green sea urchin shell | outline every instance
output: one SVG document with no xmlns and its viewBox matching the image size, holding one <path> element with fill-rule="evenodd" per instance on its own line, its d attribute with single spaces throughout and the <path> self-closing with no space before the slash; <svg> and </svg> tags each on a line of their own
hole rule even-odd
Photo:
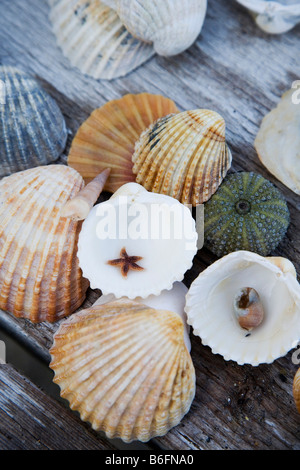
<svg viewBox="0 0 300 470">
<path fill-rule="evenodd" d="M 248 250 L 264 256 L 268 255 L 278 246 L 285 234 L 290 222 L 290 216 L 286 201 L 277 188 L 270 182 L 261 176 L 252 172 L 238 172 L 227 176 L 217 191 L 205 205 L 204 234 L 205 246 L 216 255 L 220 257 L 237 250 Z"/>
</svg>

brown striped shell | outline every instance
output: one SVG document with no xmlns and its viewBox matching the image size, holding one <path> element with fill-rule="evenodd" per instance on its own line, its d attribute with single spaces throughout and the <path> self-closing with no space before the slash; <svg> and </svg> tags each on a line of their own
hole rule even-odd
<svg viewBox="0 0 300 470">
<path fill-rule="evenodd" d="M 13 314 L 17 317 L 27 318 L 34 322 L 48 321 L 53 322 L 60 318 L 68 315 L 78 308 L 84 300 L 88 282 L 83 279 L 77 260 L 77 242 L 81 224 L 59 216 L 64 203 L 77 194 L 84 184 L 80 175 L 74 170 L 64 165 L 49 165 L 22 171 L 2 179 L 0 183 L 0 308 Z"/>
<path fill-rule="evenodd" d="M 179 315 L 170 311 L 154 309 L 135 301 L 122 299 L 102 305 L 95 305 L 71 316 L 61 324 L 54 337 L 54 342 L 50 351 L 52 359 L 50 366 L 55 373 L 54 382 L 60 386 L 62 397 L 68 400 L 72 409 L 78 411 L 82 420 L 90 422 L 93 428 L 98 431 L 104 431 L 109 438 L 120 438 L 127 443 L 134 440 L 147 441 L 153 437 L 163 435 L 180 422 L 183 417 L 189 410 L 195 394 L 195 373 L 192 361 L 184 342 L 184 325 Z"/>
<path fill-rule="evenodd" d="M 232 159 L 231 154 L 225 139 L 225 120 L 217 113 L 209 110 L 200 109 L 192 111 L 187 111 L 159 119 L 144 132 L 136 143 L 135 150 L 132 159 L 134 164 L 133 171 L 136 175 L 136 182 L 144 186 L 147 190 L 168 195 L 178 199 L 181 203 L 196 205 L 207 201 L 218 188 L 230 167 Z"/>
<path fill-rule="evenodd" d="M 132 171 L 132 156 L 135 144 L 141 134 L 148 126 L 159 118 L 179 111 L 173 101 L 160 95 L 154 95 L 147 93 L 128 94 L 119 99 L 110 101 L 101 107 L 93 111 L 89 118 L 81 125 L 73 141 L 68 158 L 68 164 L 79 172 L 87 183 L 106 168 L 111 168 L 110 176 L 105 187 L 106 191 L 114 192 L 126 183 L 135 181 L 135 176 Z"/>
<path fill-rule="evenodd" d="M 299 413 L 300 413 L 300 367 L 295 375 L 293 383 L 293 394 L 296 407 Z"/>
</svg>

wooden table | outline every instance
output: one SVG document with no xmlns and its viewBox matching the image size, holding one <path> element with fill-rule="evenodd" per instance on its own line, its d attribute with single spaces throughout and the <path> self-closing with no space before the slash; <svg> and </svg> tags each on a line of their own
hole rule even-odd
<svg viewBox="0 0 300 470">
<path fill-rule="evenodd" d="M 300 199 L 279 182 L 260 164 L 253 145 L 262 117 L 275 105 L 283 92 L 289 88 L 294 80 L 300 79 L 300 26 L 283 36 L 268 36 L 258 29 L 247 12 L 233 0 L 209 0 L 208 10 L 204 27 L 196 43 L 187 51 L 179 56 L 168 59 L 156 56 L 134 72 L 123 78 L 110 81 L 91 79 L 72 67 L 57 46 L 48 17 L 48 6 L 46 0 L 1 0 L 0 31 L 0 63 L 19 66 L 35 76 L 46 89 L 57 101 L 64 114 L 69 130 L 69 137 L 65 154 L 62 158 L 65 163 L 72 138 L 79 126 L 92 110 L 126 93 L 150 92 L 163 94 L 174 100 L 180 109 L 208 108 L 218 111 L 226 120 L 228 141 L 233 153 L 233 170 L 257 171 L 274 183 L 287 198 L 291 215 L 291 224 L 286 237 L 274 254 L 289 257 L 300 274 Z M 165 436 L 147 444 L 147 449 L 195 450 L 240 449 L 300 449 L 300 417 L 295 408 L 292 395 L 292 381 L 298 366 L 292 362 L 292 351 L 272 364 L 255 367 L 238 365 L 212 353 L 209 347 L 202 346 L 200 339 L 192 335 L 192 354 L 197 376 L 196 396 L 190 411 L 180 424 Z M 0 366 L 0 449 L 113 449 L 121 447 L 118 440 L 109 441 L 86 425 L 62 402 L 55 400 L 15 369 L 13 365 Z M 49 360 L 48 351 L 58 324 L 35 325 L 0 311 L 0 326 L 47 365 Z M 196 256 L 193 268 L 186 274 L 185 281 L 188 286 L 199 273 L 216 258 L 203 248 Z M 99 292 L 89 291 L 85 306 L 90 305 L 100 296 Z M 137 444 L 127 448 L 139 449 Z"/>
</svg>

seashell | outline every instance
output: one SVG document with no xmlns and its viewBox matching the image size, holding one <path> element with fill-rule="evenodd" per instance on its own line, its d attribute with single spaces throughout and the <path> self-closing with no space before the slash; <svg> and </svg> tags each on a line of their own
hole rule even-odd
<svg viewBox="0 0 300 470">
<path fill-rule="evenodd" d="M 170 56 L 178 54 L 186 50 L 194 43 L 201 31 L 206 14 L 207 6 L 207 0 L 164 0 L 163 2 L 160 0 L 106 0 L 102 1 L 116 10 L 122 22 L 134 37 L 146 42 L 153 44 L 154 49 L 159 55 L 166 56 Z"/>
<path fill-rule="evenodd" d="M 300 21 L 300 4 L 299 0 L 281 0 L 277 1 L 263 0 L 237 0 L 237 2 L 247 8 L 251 13 L 255 20 L 257 25 L 265 32 L 271 34 L 282 34 L 294 28 Z"/>
<path fill-rule="evenodd" d="M 72 66 L 76 67 L 83 73 L 98 79 L 112 79 L 124 76 L 138 67 L 154 55 L 154 50 L 151 45 L 140 41 L 131 35 L 122 24 L 116 12 L 108 7 L 100 0 L 58 0 L 49 0 L 50 6 L 50 18 L 57 41 L 58 46 L 62 49 L 63 54 L 70 62 Z"/>
<path fill-rule="evenodd" d="M 171 196 L 183 203 L 195 206 L 208 200 L 217 189 L 225 176 L 231 164 L 232 158 L 231 153 L 225 139 L 225 121 L 218 113 L 208 110 L 199 109 L 192 111 L 187 111 L 161 118 L 144 131 L 136 143 L 135 150 L 132 159 L 134 164 L 133 171 L 136 175 L 136 182 L 142 184 L 147 190 Z"/>
<path fill-rule="evenodd" d="M 191 357 L 185 346 L 183 336 L 183 323 L 177 314 L 169 311 L 152 309 L 140 303 L 123 299 L 103 305 L 93 306 L 73 315 L 62 323 L 54 336 L 54 342 L 50 352 L 52 359 L 50 365 L 55 374 L 54 381 L 60 386 L 61 396 L 69 401 L 71 409 L 78 411 L 82 420 L 89 422 L 94 430 L 105 432 L 108 438 L 120 438 L 127 443 L 136 440 L 145 442 L 154 437 L 166 434 L 170 429 L 178 424 L 189 410 L 195 394 L 195 373 Z"/>
<path fill-rule="evenodd" d="M 116 298 L 127 297 L 131 299 L 138 297 L 146 298 L 151 295 L 158 295 L 165 289 L 170 290 L 174 282 L 182 280 L 186 271 L 192 266 L 193 258 L 197 251 L 197 234 L 194 220 L 189 209 L 175 199 L 146 191 L 142 186 L 136 183 L 128 183 L 120 188 L 109 200 L 96 205 L 91 211 L 83 223 L 78 242 L 78 253 L 79 263 L 84 275 L 90 282 L 91 288 L 101 290 L 103 294 L 113 294 Z"/>
<path fill-rule="evenodd" d="M 258 156 L 262 163 L 275 177 L 296 194 L 300 195 L 300 170 L 299 155 L 300 137 L 299 133 L 300 119 L 300 110 L 299 101 L 297 97 L 299 93 L 296 89 L 292 89 L 284 93 L 276 108 L 269 112 L 263 119 L 254 143 Z"/>
<path fill-rule="evenodd" d="M 64 165 L 49 165 L 26 170 L 4 178 L 0 182 L 0 308 L 16 316 L 29 319 L 35 323 L 44 321 L 53 322 L 74 312 L 84 301 L 88 283 L 82 277 L 77 258 L 77 242 L 81 224 L 60 216 L 60 212 L 67 200 L 75 196 L 84 184 L 80 175 L 74 170 Z"/>
<path fill-rule="evenodd" d="M 188 289 L 183 282 L 175 282 L 170 290 L 166 290 L 162 291 L 159 295 L 151 295 L 144 299 L 140 297 L 133 299 L 135 302 L 139 302 L 144 304 L 152 308 L 160 310 L 166 310 L 171 311 L 178 314 L 182 320 L 184 325 L 184 339 L 186 347 L 189 352 L 191 351 L 190 328 L 187 324 L 186 318 L 186 314 L 184 310 L 185 306 L 185 297 L 187 293 Z M 101 295 L 97 301 L 92 305 L 101 305 L 117 300 L 113 294 L 108 294 L 106 295 Z M 124 296 L 123 299 L 127 299 Z"/>
<path fill-rule="evenodd" d="M 233 251 L 247 250 L 255 252 L 263 256 L 267 256 L 277 247 L 284 237 L 290 222 L 290 216 L 287 204 L 283 196 L 275 186 L 260 175 L 252 172 L 238 172 L 227 176 L 218 190 L 205 205 L 204 224 L 204 245 L 219 257 L 223 256 Z"/>
<path fill-rule="evenodd" d="M 142 132 L 152 123 L 162 117 L 179 111 L 173 101 L 160 95 L 145 93 L 139 94 L 128 94 L 119 99 L 110 101 L 103 106 L 93 111 L 89 118 L 81 125 L 73 141 L 68 158 L 68 164 L 74 168 L 83 176 L 84 180 L 88 182 L 107 167 L 111 168 L 110 176 L 105 187 L 106 191 L 114 192 L 124 184 L 135 181 L 135 176 L 132 171 L 132 156 L 135 144 Z"/>
<path fill-rule="evenodd" d="M 248 331 L 251 331 L 259 326 L 263 320 L 264 316 L 264 309 L 259 295 L 256 290 L 251 287 L 241 287 L 237 292 L 234 298 L 233 306 L 240 326 Z"/>
<path fill-rule="evenodd" d="M 221 354 L 225 360 L 232 360 L 242 365 L 247 363 L 256 366 L 262 363 L 271 363 L 278 358 L 283 356 L 298 344 L 300 333 L 300 287 L 295 276 L 294 271 L 289 268 L 282 271 L 278 265 L 288 266 L 292 263 L 287 260 L 280 263 L 277 258 L 267 258 L 248 251 L 239 251 L 229 254 L 218 260 L 202 272 L 191 285 L 186 297 L 186 304 L 187 322 L 192 326 L 194 334 L 200 337 L 203 345 L 209 346 L 214 354 Z M 233 307 L 234 299 L 239 290 L 246 286 L 255 289 L 259 295 L 264 311 L 264 317 L 262 322 L 250 332 L 245 331 L 239 324 Z"/>
<path fill-rule="evenodd" d="M 296 407 L 299 413 L 300 413 L 300 367 L 294 377 L 293 384 L 293 395 Z"/>
<path fill-rule="evenodd" d="M 57 104 L 31 76 L 14 67 L 8 66 L 0 66 L 0 103 L 0 152 L 1 156 L 0 177 L 7 176 L 12 173 L 34 167 L 48 164 L 57 161 L 65 147 L 67 139 L 67 131 L 64 118 Z"/>
</svg>

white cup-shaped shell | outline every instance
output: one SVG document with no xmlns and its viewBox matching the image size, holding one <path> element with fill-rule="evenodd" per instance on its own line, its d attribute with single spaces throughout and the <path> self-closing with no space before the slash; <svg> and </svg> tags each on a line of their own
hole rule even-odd
<svg viewBox="0 0 300 470">
<path fill-rule="evenodd" d="M 240 364 L 246 363 L 256 366 L 262 363 L 270 363 L 284 355 L 298 344 L 300 336 L 300 287 L 295 276 L 294 269 L 288 267 L 289 261 L 280 263 L 278 258 L 265 258 L 252 252 L 238 251 L 229 254 L 215 262 L 201 273 L 192 284 L 186 296 L 186 310 L 188 323 L 192 326 L 194 334 L 200 337 L 203 344 L 209 346 L 213 353 L 220 354 L 227 360 L 232 360 Z M 264 311 L 264 317 L 262 322 L 250 332 L 240 327 L 234 309 L 234 299 L 239 290 L 248 286 L 256 290 L 262 303 Z"/>
<path fill-rule="evenodd" d="M 78 249 L 79 263 L 85 277 L 90 281 L 91 287 L 100 289 L 103 294 L 113 294 L 118 298 L 125 296 L 131 299 L 138 297 L 146 298 L 150 295 L 158 295 L 163 289 L 171 289 L 174 282 L 182 280 L 186 271 L 192 266 L 193 258 L 197 251 L 197 241 L 198 237 L 194 220 L 188 207 L 168 196 L 148 192 L 143 187 L 136 183 L 128 183 L 121 187 L 110 199 L 95 206 L 83 224 L 79 238 Z"/>
<path fill-rule="evenodd" d="M 192 45 L 201 31 L 206 14 L 207 4 L 207 0 L 111 0 L 104 0 L 104 2 L 116 10 L 121 20 L 128 30 L 136 37 L 143 41 L 152 43 L 155 50 L 159 55 L 166 56 L 171 56 L 181 53 Z"/>
<path fill-rule="evenodd" d="M 50 351 L 52 359 L 50 366 L 55 372 L 54 382 L 60 386 L 62 397 L 68 400 L 72 409 L 78 411 L 82 420 L 90 422 L 93 428 L 98 431 L 104 431 L 109 438 L 120 438 L 127 443 L 134 440 L 147 441 L 153 437 L 163 435 L 180 422 L 183 417 L 189 410 L 195 394 L 195 373 L 191 357 L 184 344 L 183 331 L 183 323 L 177 314 L 170 311 L 154 309 L 140 303 L 122 299 L 102 305 L 96 305 L 75 314 L 61 324 L 54 337 L 54 342 Z"/>
</svg>

